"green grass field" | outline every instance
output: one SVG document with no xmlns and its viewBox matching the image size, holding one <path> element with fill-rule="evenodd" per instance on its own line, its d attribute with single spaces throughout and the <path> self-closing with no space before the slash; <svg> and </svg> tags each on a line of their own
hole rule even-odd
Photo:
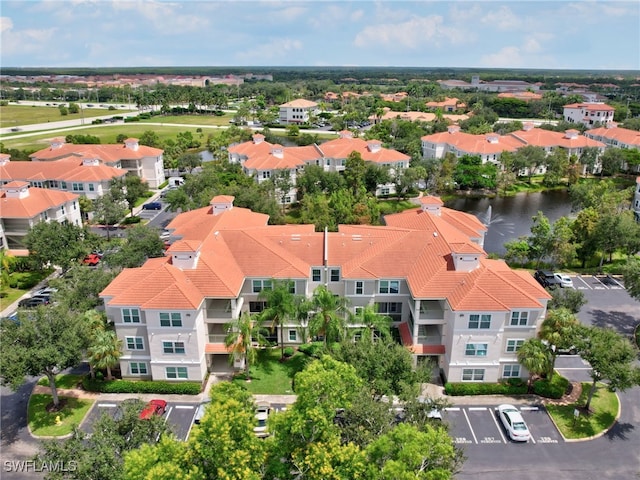
<svg viewBox="0 0 640 480">
<path fill-rule="evenodd" d="M 247 383 L 242 375 L 233 381 L 245 386 L 252 394 L 293 394 L 292 385 L 293 376 L 304 368 L 311 358 L 301 353 L 296 353 L 286 361 L 280 363 L 280 358 L 281 352 L 279 347 L 259 351 L 258 360 L 250 369 L 251 375 L 251 381 Z"/>
<path fill-rule="evenodd" d="M 79 384 L 81 384 L 84 375 L 72 374 L 58 374 L 56 377 L 56 387 L 62 389 L 73 389 L 77 388 Z M 45 386 L 49 387 L 49 382 L 47 377 L 43 377 L 38 381 L 38 385 Z"/>
<path fill-rule="evenodd" d="M 72 432 L 74 426 L 78 426 L 81 422 L 93 403 L 93 400 L 80 399 L 67 397 L 60 397 L 60 401 L 64 403 L 64 407 L 59 412 L 47 412 L 46 408 L 52 401 L 52 396 L 47 394 L 35 394 L 30 397 L 28 408 L 28 423 L 32 433 L 37 436 L 54 436 L 56 437 L 66 435 Z M 55 419 L 59 417 L 61 424 L 57 425 Z"/>
<path fill-rule="evenodd" d="M 62 116 L 57 106 L 45 107 L 47 106 L 34 106 L 9 105 L 5 106 L 0 106 L 0 128 L 12 127 L 16 126 L 76 119 L 84 118 L 90 122 L 92 118 L 111 114 L 116 115 L 130 110 L 112 110 L 95 108 L 85 109 L 79 113 Z"/>
</svg>

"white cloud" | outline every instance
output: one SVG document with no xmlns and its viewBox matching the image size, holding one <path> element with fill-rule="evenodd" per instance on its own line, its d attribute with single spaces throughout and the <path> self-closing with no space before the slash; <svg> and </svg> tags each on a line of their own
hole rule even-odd
<svg viewBox="0 0 640 480">
<path fill-rule="evenodd" d="M 364 12 L 360 9 L 353 11 L 348 7 L 336 4 L 328 4 L 325 8 L 314 11 L 313 15 L 308 16 L 308 23 L 314 28 L 324 30 L 334 28 L 340 24 L 357 21 L 364 16 Z"/>
<path fill-rule="evenodd" d="M 425 17 L 415 17 L 403 23 L 370 25 L 366 27 L 355 36 L 354 44 L 359 47 L 366 47 L 379 45 L 414 49 L 426 46 L 442 46 L 446 44 L 455 44 L 464 43 L 469 38 L 464 31 L 445 24 L 443 17 L 438 15 L 432 15 Z"/>
<path fill-rule="evenodd" d="M 3 32 L 12 30 L 13 27 L 13 23 L 10 17 L 0 17 L 0 33 L 5 33 Z"/>
<path fill-rule="evenodd" d="M 507 46 L 498 51 L 498 52 L 482 56 L 480 60 L 480 66 L 494 68 L 512 68 L 519 67 L 524 65 L 523 58 L 519 47 L 513 46 Z"/>
<path fill-rule="evenodd" d="M 289 38 L 276 38 L 267 43 L 259 44 L 249 50 L 236 53 L 236 59 L 246 62 L 257 62 L 254 64 L 264 64 L 260 62 L 266 59 L 282 59 L 285 64 L 288 59 L 288 55 L 296 51 L 302 50 L 303 46 L 302 42 L 298 40 Z"/>
<path fill-rule="evenodd" d="M 516 30 L 521 28 L 522 22 L 520 18 L 515 15 L 509 7 L 505 6 L 502 6 L 496 10 L 490 11 L 483 16 L 480 20 L 480 22 L 491 27 L 496 28 L 499 30 Z"/>
<path fill-rule="evenodd" d="M 194 32 L 208 27 L 209 23 L 208 19 L 201 15 L 181 13 L 183 8 L 189 5 L 186 3 L 177 3 L 161 2 L 153 0 L 139 0 L 135 1 L 127 0 L 115 0 L 111 3 L 115 11 L 129 11 L 133 14 L 139 13 L 145 22 L 139 26 L 142 30 L 151 26 L 153 29 L 161 31 L 165 35 L 177 35 L 186 32 Z"/>
<path fill-rule="evenodd" d="M 55 35 L 57 28 L 16 30 L 12 19 L 8 17 L 0 17 L 0 28 L 2 44 L 2 54 L 7 56 L 12 55 L 33 55 L 49 50 L 51 41 Z"/>
</svg>

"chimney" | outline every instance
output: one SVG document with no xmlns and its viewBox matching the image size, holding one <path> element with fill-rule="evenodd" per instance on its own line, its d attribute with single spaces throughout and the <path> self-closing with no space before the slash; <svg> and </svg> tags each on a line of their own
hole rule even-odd
<svg viewBox="0 0 640 480">
<path fill-rule="evenodd" d="M 382 147 L 381 146 L 381 142 L 378 140 L 371 140 L 366 143 L 370 152 L 374 153 L 380 151 Z"/>
<path fill-rule="evenodd" d="M 54 150 L 60 148 L 65 144 L 65 140 L 64 137 L 55 137 L 57 138 L 53 138 L 50 142 L 50 146 L 51 150 Z"/>
<path fill-rule="evenodd" d="M 0 154 L 0 166 L 4 166 L 10 162 L 10 154 L 9 154 L 4 153 Z"/>
<path fill-rule="evenodd" d="M 606 128 L 609 129 L 616 128 L 618 124 L 615 122 L 607 122 L 605 125 Z"/>
<path fill-rule="evenodd" d="M 283 154 L 284 154 L 283 150 L 283 146 L 278 144 L 276 144 L 272 146 L 271 153 L 274 156 L 278 158 L 283 158 Z"/>
<path fill-rule="evenodd" d="M 524 122 L 523 125 L 523 131 L 529 131 L 533 129 L 534 127 L 534 126 L 533 122 Z"/>
<path fill-rule="evenodd" d="M 421 210 L 423 212 L 427 212 L 435 216 L 441 216 L 441 207 L 444 205 L 441 199 L 434 196 L 428 195 L 420 198 Z"/>
<path fill-rule="evenodd" d="M 344 131 L 339 132 L 339 138 L 345 138 L 349 139 L 353 138 L 353 134 L 352 132 L 347 130 L 342 130 Z"/>
<path fill-rule="evenodd" d="M 199 259 L 201 243 L 192 241 L 178 240 L 172 244 L 168 251 L 171 256 L 171 262 L 173 266 L 182 270 L 192 270 L 196 268 Z"/>
<path fill-rule="evenodd" d="M 578 137 L 579 133 L 579 131 L 574 129 L 570 129 L 565 131 L 565 138 L 570 139 L 574 139 Z"/>
<path fill-rule="evenodd" d="M 2 186 L 2 189 L 5 193 L 7 198 L 14 198 L 23 199 L 29 197 L 29 183 L 22 181 L 12 181 Z"/>
<path fill-rule="evenodd" d="M 125 147 L 130 150 L 137 151 L 139 147 L 139 139 L 135 138 L 129 138 L 125 140 Z"/>
<path fill-rule="evenodd" d="M 258 144 L 262 143 L 265 139 L 265 136 L 261 134 L 257 133 L 252 136 L 253 140 L 253 143 L 257 145 Z"/>
<path fill-rule="evenodd" d="M 447 127 L 447 129 L 449 134 L 452 134 L 460 132 L 460 126 L 458 125 L 451 125 Z"/>
<path fill-rule="evenodd" d="M 488 143 L 495 144 L 499 143 L 499 135 L 495 133 L 489 133 L 491 134 L 487 134 L 486 137 L 485 137 L 488 142 Z"/>
<path fill-rule="evenodd" d="M 85 166 L 99 166 L 100 162 L 98 158 L 83 158 L 82 161 L 82 165 Z"/>
<path fill-rule="evenodd" d="M 233 203 L 235 196 L 219 195 L 214 197 L 213 197 L 209 204 L 212 206 L 212 211 L 211 213 L 215 216 L 233 208 Z"/>
</svg>

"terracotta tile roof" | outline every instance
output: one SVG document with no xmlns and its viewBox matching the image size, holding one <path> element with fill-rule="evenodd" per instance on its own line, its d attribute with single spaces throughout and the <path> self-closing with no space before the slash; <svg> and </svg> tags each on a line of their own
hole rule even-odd
<svg viewBox="0 0 640 480">
<path fill-rule="evenodd" d="M 157 157 L 163 154 L 163 150 L 157 148 L 141 145 L 135 150 L 127 147 L 123 144 L 95 144 L 83 145 L 62 143 L 58 148 L 50 147 L 38 151 L 30 155 L 31 160 L 55 160 L 69 156 L 73 156 L 85 158 L 98 158 L 106 163 L 113 163 L 121 160 L 130 159 L 140 159 L 146 157 Z M 136 141 L 136 139 L 129 139 L 126 141 Z"/>
<path fill-rule="evenodd" d="M 514 152 L 523 144 L 511 136 L 502 136 L 495 134 L 489 136 L 483 135 L 475 135 L 458 131 L 452 132 L 442 132 L 421 137 L 422 142 L 427 142 L 435 144 L 453 146 L 459 151 L 471 154 L 497 154 L 506 151 Z M 491 142 L 491 138 L 495 140 Z"/>
<path fill-rule="evenodd" d="M 62 191 L 32 187 L 28 188 L 29 195 L 24 198 L 8 198 L 5 189 L 8 187 L 17 187 L 21 185 L 29 185 L 25 182 L 20 182 L 14 181 L 4 185 L 0 191 L 0 216 L 4 219 L 28 219 L 33 218 L 51 208 L 55 208 L 74 200 L 78 199 L 79 195 Z"/>
<path fill-rule="evenodd" d="M 127 174 L 126 170 L 108 166 L 102 163 L 95 165 L 83 165 L 83 159 L 75 156 L 66 156 L 54 161 L 43 162 L 35 161 L 10 161 L 0 166 L 0 178 L 7 179 L 18 179 L 26 181 L 38 181 L 53 180 L 71 182 L 93 182 L 107 181 L 113 178 L 122 177 Z"/>
<path fill-rule="evenodd" d="M 436 101 L 434 101 L 426 102 L 426 106 L 432 108 L 455 107 L 460 103 L 459 99 L 454 97 L 454 98 L 445 97 L 445 100 L 440 102 Z"/>
<path fill-rule="evenodd" d="M 248 169 L 256 170 L 260 171 L 265 170 L 294 169 L 303 165 L 307 162 L 320 158 L 320 154 L 316 146 L 311 145 L 309 146 L 281 148 L 278 153 L 272 150 L 267 153 L 262 152 L 251 156 L 244 162 L 243 166 Z"/>
<path fill-rule="evenodd" d="M 394 150 L 380 147 L 379 150 L 371 149 L 368 142 L 359 138 L 350 138 L 344 137 L 322 143 L 319 147 L 325 158 L 346 159 L 351 153 L 355 151 L 360 153 L 364 161 L 376 163 L 385 163 L 406 162 L 410 160 L 410 156 Z"/>
<path fill-rule="evenodd" d="M 280 105 L 280 107 L 289 108 L 293 107 L 298 108 L 312 108 L 317 107 L 318 103 L 304 99 L 297 99 Z"/>
<path fill-rule="evenodd" d="M 602 127 L 589 130 L 584 134 L 597 140 L 603 139 L 610 140 L 614 140 L 627 145 L 633 145 L 640 149 L 640 132 L 638 131 L 617 127 L 609 128 Z"/>
<path fill-rule="evenodd" d="M 445 203 L 438 197 L 430 195 L 425 195 L 421 197 L 420 198 L 420 204 L 425 205 L 437 205 L 441 206 Z"/>
<path fill-rule="evenodd" d="M 568 130 L 563 133 L 537 128 L 532 128 L 528 130 L 520 130 L 509 133 L 509 135 L 519 140 L 524 144 L 548 148 L 551 147 L 561 147 L 567 149 L 583 148 L 588 147 L 605 148 L 604 144 L 598 141 L 586 137 L 579 134 L 578 130 Z"/>
<path fill-rule="evenodd" d="M 240 156 L 247 157 L 255 155 L 264 154 L 268 154 L 272 151 L 273 144 L 270 143 L 263 140 L 264 136 L 260 135 L 262 139 L 258 137 L 256 142 L 256 137 L 254 134 L 254 140 L 240 143 L 229 146 L 227 150 L 231 153 L 234 153 Z"/>
<path fill-rule="evenodd" d="M 577 103 L 564 105 L 565 109 L 569 108 L 570 109 L 584 109 L 588 111 L 615 111 L 615 108 L 603 103 L 595 103 L 585 102 L 583 103 Z"/>
</svg>

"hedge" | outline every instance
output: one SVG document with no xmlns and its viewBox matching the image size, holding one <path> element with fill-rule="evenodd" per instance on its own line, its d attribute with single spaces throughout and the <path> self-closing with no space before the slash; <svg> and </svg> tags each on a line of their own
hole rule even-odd
<svg viewBox="0 0 640 480">
<path fill-rule="evenodd" d="M 476 383 L 470 382 L 446 383 L 445 388 L 445 394 L 453 396 L 476 395 L 508 395 L 527 394 L 527 383 L 521 379 L 509 379 L 498 383 Z"/>
<path fill-rule="evenodd" d="M 298 350 L 308 356 L 316 358 L 320 358 L 325 348 L 323 342 L 312 342 L 314 343 L 309 343 L 298 346 Z"/>
<path fill-rule="evenodd" d="M 195 395 L 200 393 L 202 389 L 202 384 L 195 382 L 172 383 L 164 381 L 139 381 L 117 380 L 107 381 L 93 380 L 89 377 L 85 377 L 82 382 L 84 390 L 105 393 L 139 393 L 172 394 Z"/>
<path fill-rule="evenodd" d="M 538 395 L 547 398 L 560 399 L 565 393 L 569 385 L 569 381 L 564 377 L 556 373 L 552 378 L 551 382 L 547 379 L 540 379 L 533 383 L 533 391 Z"/>
</svg>

